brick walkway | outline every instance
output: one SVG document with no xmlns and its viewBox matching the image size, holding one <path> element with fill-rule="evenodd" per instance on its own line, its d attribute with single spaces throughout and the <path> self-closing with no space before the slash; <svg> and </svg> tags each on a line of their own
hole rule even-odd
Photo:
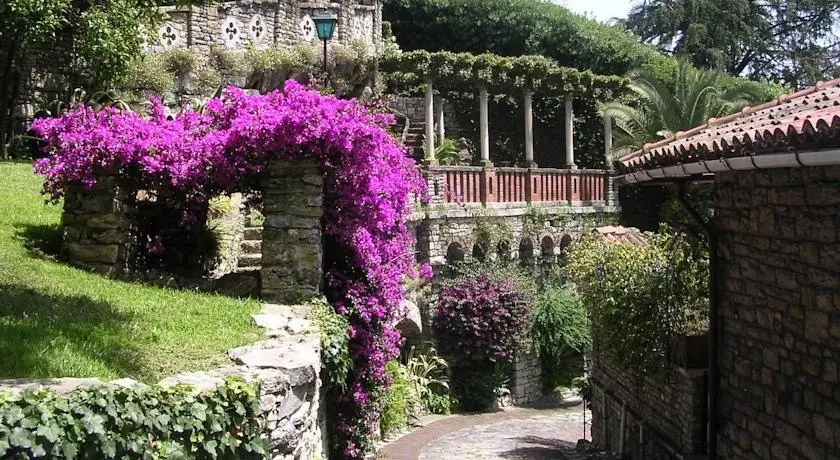
<svg viewBox="0 0 840 460">
<path fill-rule="evenodd" d="M 533 409 L 511 409 L 495 413 L 451 416 L 431 423 L 415 430 L 380 449 L 377 458 L 392 460 L 441 460 L 445 459 L 472 460 L 498 459 L 533 460 L 572 460 L 578 457 L 573 450 L 577 440 L 583 437 L 583 409 L 579 406 L 568 409 L 539 410 Z"/>
</svg>

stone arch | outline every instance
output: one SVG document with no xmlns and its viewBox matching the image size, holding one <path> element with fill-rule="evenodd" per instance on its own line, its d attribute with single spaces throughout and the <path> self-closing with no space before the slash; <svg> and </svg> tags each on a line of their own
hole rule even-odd
<svg viewBox="0 0 840 460">
<path fill-rule="evenodd" d="M 508 262 L 512 260 L 512 256 L 511 252 L 510 241 L 504 240 L 498 243 L 496 250 L 498 260 L 502 262 Z"/>
<path fill-rule="evenodd" d="M 480 243 L 475 243 L 473 247 L 472 254 L 472 258 L 478 261 L 483 262 L 487 259 L 487 250 L 484 244 L 479 242 Z"/>
<path fill-rule="evenodd" d="M 551 236 L 547 235 L 542 238 L 541 243 L 541 257 L 544 262 L 551 262 L 554 260 L 555 252 L 555 245 L 554 240 Z"/>
<path fill-rule="evenodd" d="M 526 265 L 532 265 L 534 261 L 534 248 L 533 243 L 531 239 L 525 236 L 520 242 L 518 250 L 519 259 L 521 264 Z"/>
<path fill-rule="evenodd" d="M 448 245 L 445 258 L 447 264 L 451 264 L 463 261 L 465 258 L 464 246 L 459 242 L 453 242 Z"/>
<path fill-rule="evenodd" d="M 559 246 L 559 251 L 562 252 L 568 249 L 568 247 L 572 244 L 573 240 L 573 237 L 569 234 L 564 234 L 562 238 L 561 239 Z"/>
</svg>

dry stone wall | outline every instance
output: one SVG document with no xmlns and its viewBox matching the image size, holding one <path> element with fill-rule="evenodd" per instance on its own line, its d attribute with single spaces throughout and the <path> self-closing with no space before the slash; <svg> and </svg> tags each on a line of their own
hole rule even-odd
<svg viewBox="0 0 840 460">
<path fill-rule="evenodd" d="M 527 405 L 535 403 L 542 398 L 543 394 L 542 388 L 541 367 L 539 356 L 532 353 L 522 352 L 514 356 L 513 364 L 514 370 L 514 374 L 511 381 L 512 387 L 512 397 L 516 405 Z"/>
<path fill-rule="evenodd" d="M 720 396 L 719 452 L 722 458 L 824 459 L 835 458 L 840 450 L 840 392 L 838 364 L 840 360 L 840 190 L 840 167 L 787 169 L 719 174 L 716 181 L 715 208 L 720 230 L 721 283 Z"/>
<path fill-rule="evenodd" d="M 320 340 L 313 324 L 306 317 L 309 310 L 307 306 L 267 304 L 253 319 L 256 324 L 264 328 L 268 339 L 250 346 L 232 349 L 228 353 L 232 364 L 211 371 L 182 374 L 164 379 L 159 384 L 166 387 L 184 383 L 191 385 L 198 391 L 211 391 L 223 384 L 226 377 L 237 377 L 260 384 L 260 408 L 269 442 L 269 458 L 273 460 L 325 459 L 328 451 L 325 413 L 323 409 L 320 374 Z M 130 379 L 121 379 L 105 383 L 97 379 L 58 378 L 37 380 L 29 379 L 0 380 L 0 391 L 21 391 L 27 388 L 48 388 L 63 394 L 81 387 L 106 384 L 126 386 L 143 385 Z"/>
</svg>

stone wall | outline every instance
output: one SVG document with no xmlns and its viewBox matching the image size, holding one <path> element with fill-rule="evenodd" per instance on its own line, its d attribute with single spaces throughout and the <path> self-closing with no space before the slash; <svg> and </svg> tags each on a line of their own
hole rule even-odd
<svg viewBox="0 0 840 460">
<path fill-rule="evenodd" d="M 342 0 L 334 2 L 302 2 L 295 0 L 264 0 L 260 1 L 230 1 L 209 5 L 186 7 L 162 7 L 163 12 L 168 15 L 168 20 L 161 24 L 155 34 L 157 41 L 149 44 L 150 51 L 159 51 L 172 48 L 193 48 L 206 55 L 213 46 L 242 51 L 250 45 L 257 48 L 274 47 L 287 47 L 297 42 L 319 43 L 312 17 L 326 9 L 339 16 L 333 43 L 345 43 L 354 39 L 371 44 L 378 49 L 382 40 L 382 8 L 380 0 Z"/>
<path fill-rule="evenodd" d="M 707 412 L 706 393 L 706 369 L 687 369 L 675 366 L 666 380 L 658 381 L 621 367 L 602 354 L 596 353 L 593 357 L 590 378 L 592 389 L 592 440 L 599 448 L 624 454 L 630 459 L 645 460 L 684 458 L 692 454 L 702 453 L 705 449 Z M 622 411 L 625 415 L 624 428 L 624 450 L 620 452 L 622 425 Z"/>
<path fill-rule="evenodd" d="M 538 355 L 531 353 L 522 352 L 514 356 L 513 364 L 514 370 L 514 374 L 511 383 L 512 386 L 511 391 L 514 403 L 517 405 L 527 405 L 535 403 L 543 396 L 540 359 Z"/>
<path fill-rule="evenodd" d="M 269 339 L 250 346 L 232 349 L 228 353 L 232 364 L 211 371 L 182 374 L 164 379 L 159 384 L 167 387 L 182 383 L 193 385 L 197 391 L 212 391 L 224 382 L 225 377 L 239 377 L 249 381 L 258 381 L 260 388 L 260 408 L 269 442 L 269 458 L 274 460 L 325 459 L 328 451 L 325 416 L 321 388 L 320 340 L 313 324 L 307 318 L 308 306 L 264 305 L 261 313 L 253 316 L 253 320 L 264 328 Z M 105 384 L 127 386 L 140 385 L 129 378 L 105 383 L 97 379 L 36 379 L 0 380 L 0 391 L 20 391 L 25 388 L 50 388 L 62 394 L 80 387 Z"/>
<path fill-rule="evenodd" d="M 719 452 L 722 458 L 807 458 L 812 459 L 835 458 L 840 450 L 840 390 L 838 368 L 840 355 L 840 170 L 837 166 L 828 168 L 799 168 L 717 174 L 714 206 L 720 229 L 721 303 Z"/>
<path fill-rule="evenodd" d="M 291 302 L 313 297 L 321 293 L 323 273 L 322 223 L 321 218 L 323 211 L 323 178 L 321 169 L 316 163 L 274 163 L 267 168 L 262 182 L 264 225 L 263 230 L 261 284 L 263 298 Z"/>
<path fill-rule="evenodd" d="M 63 232 L 61 253 L 73 264 L 108 274 L 118 274 L 125 271 L 134 251 L 135 245 L 133 233 L 134 225 L 134 200 L 131 191 L 120 184 L 115 176 L 100 177 L 92 189 L 86 190 L 80 186 L 68 189 L 64 201 L 64 211 L 62 215 Z"/>
</svg>

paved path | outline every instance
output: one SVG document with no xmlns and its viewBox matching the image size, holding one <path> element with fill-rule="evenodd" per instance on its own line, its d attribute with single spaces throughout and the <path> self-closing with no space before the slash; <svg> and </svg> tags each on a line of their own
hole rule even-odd
<svg viewBox="0 0 840 460">
<path fill-rule="evenodd" d="M 583 438 L 583 410 L 581 406 L 568 409 L 538 410 L 534 409 L 511 409 L 496 413 L 454 416 L 435 421 L 412 432 L 389 444 L 379 451 L 377 458 L 392 460 L 474 460 L 497 459 L 532 460 L 571 460 L 575 458 L 574 447 L 578 439 Z M 587 413 L 587 421 L 591 415 Z"/>
</svg>

